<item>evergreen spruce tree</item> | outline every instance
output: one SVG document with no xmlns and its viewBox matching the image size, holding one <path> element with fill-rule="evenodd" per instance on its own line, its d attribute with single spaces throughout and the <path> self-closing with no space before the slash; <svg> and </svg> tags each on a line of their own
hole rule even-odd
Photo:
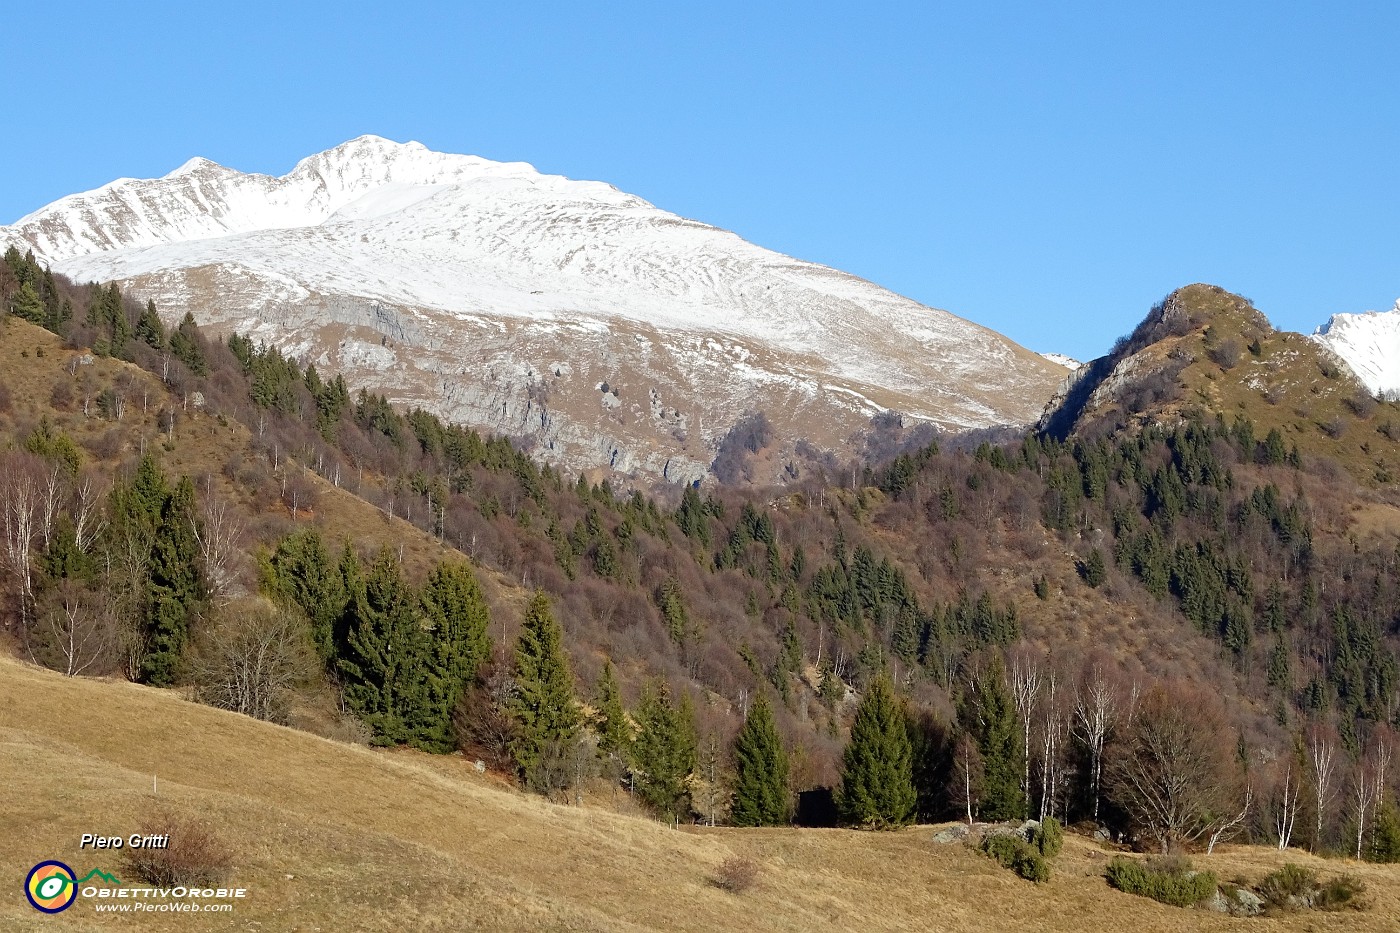
<svg viewBox="0 0 1400 933">
<path fill-rule="evenodd" d="M 964 697 L 959 709 L 960 726 L 973 740 L 982 758 L 984 768 L 980 804 L 980 818 L 991 821 L 1024 819 L 1028 802 L 1021 784 L 1024 769 L 1025 751 L 1013 701 L 1005 685 L 1001 661 L 996 657 Z"/>
<path fill-rule="evenodd" d="M 731 810 L 732 821 L 739 826 L 765 826 L 786 825 L 789 819 L 788 762 L 767 700 L 761 695 L 751 707 L 743 727 L 735 740 L 734 751 L 736 779 Z"/>
<path fill-rule="evenodd" d="M 677 822 L 684 811 L 688 797 L 688 780 L 697 765 L 697 739 L 693 717 L 687 700 L 678 706 L 672 703 L 669 686 L 663 682 L 648 684 L 636 713 L 639 729 L 633 748 L 637 795 L 661 815 L 673 822 Z"/>
<path fill-rule="evenodd" d="M 668 577 L 662 584 L 657 593 L 657 602 L 668 632 L 675 643 L 684 648 L 692 636 L 693 630 L 679 581 L 674 577 Z"/>
<path fill-rule="evenodd" d="M 846 693 L 846 685 L 836 673 L 832 664 L 828 659 L 821 667 L 821 679 L 818 692 L 821 699 L 827 706 L 833 708 L 845 699 Z"/>
<path fill-rule="evenodd" d="M 1093 548 L 1082 566 L 1081 574 L 1088 585 L 1093 588 L 1097 588 L 1104 583 L 1106 572 L 1106 566 L 1104 556 L 1098 548 Z"/>
<path fill-rule="evenodd" d="M 150 579 L 146 628 L 147 650 L 142 669 L 143 680 L 155 686 L 170 686 L 179 678 L 191 621 L 202 598 L 202 588 L 197 567 L 198 547 L 195 531 L 195 494 L 192 481 L 185 476 L 164 503 L 154 535 L 149 564 Z"/>
<path fill-rule="evenodd" d="M 25 282 L 20 287 L 13 300 L 12 310 L 15 315 L 37 325 L 43 326 L 47 319 L 47 311 L 38 293 L 32 284 Z"/>
<path fill-rule="evenodd" d="M 476 681 L 480 668 L 491 652 L 488 633 L 489 616 L 484 596 L 472 570 L 464 563 L 444 563 L 437 566 L 427 581 L 422 594 L 423 611 L 429 626 L 428 676 L 429 684 L 429 705 L 425 711 L 419 737 L 421 744 L 430 749 L 444 752 L 452 750 L 451 718 L 463 694 Z"/>
<path fill-rule="evenodd" d="M 343 646 L 345 632 L 338 627 L 345 614 L 347 599 L 343 571 L 332 559 L 319 533 L 313 529 L 304 529 L 282 539 L 268 561 L 266 587 L 274 595 L 297 605 L 309 619 L 313 642 L 323 662 L 331 666 L 339 646 Z"/>
<path fill-rule="evenodd" d="M 195 376 L 203 376 L 208 374 L 208 365 L 197 338 L 198 328 L 192 315 L 188 311 L 175 331 L 170 336 L 170 350 Z"/>
<path fill-rule="evenodd" d="M 155 350 L 162 350 L 165 346 L 166 338 L 165 329 L 156 309 L 153 301 L 148 300 L 146 307 L 137 322 L 134 332 L 136 337 Z"/>
<path fill-rule="evenodd" d="M 599 738 L 598 744 L 599 754 L 606 756 L 615 756 L 621 760 L 627 760 L 632 742 L 631 727 L 626 717 L 613 667 L 610 660 L 605 663 L 597 688 L 596 699 L 595 727 Z"/>
<path fill-rule="evenodd" d="M 513 748 L 513 754 L 523 776 L 528 776 L 539 763 L 545 748 L 553 743 L 566 742 L 574 737 L 581 721 L 573 693 L 571 676 L 562 644 L 562 632 L 552 613 L 548 597 L 541 591 L 536 591 L 527 608 L 522 629 L 515 650 L 515 687 L 510 706 L 519 726 L 518 737 Z"/>
<path fill-rule="evenodd" d="M 349 580 L 346 614 L 347 630 L 345 652 L 338 662 L 346 705 L 372 730 L 374 743 L 386 745 L 412 740 L 414 721 L 428 702 L 425 657 L 427 653 L 426 638 L 415 612 L 415 601 L 393 553 L 383 548 L 363 579 Z"/>
<path fill-rule="evenodd" d="M 843 774 L 836 801 L 839 812 L 846 822 L 860 827 L 883 829 L 905 825 L 912 819 L 916 801 L 916 792 L 913 784 L 912 753 L 904 713 L 895 698 L 887 675 L 881 673 L 870 685 L 857 710 L 849 741 L 843 754 Z"/>
</svg>

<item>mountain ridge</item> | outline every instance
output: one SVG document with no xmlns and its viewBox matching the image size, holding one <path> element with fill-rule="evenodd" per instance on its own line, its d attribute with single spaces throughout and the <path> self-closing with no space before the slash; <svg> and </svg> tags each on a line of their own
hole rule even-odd
<svg viewBox="0 0 1400 933">
<path fill-rule="evenodd" d="M 521 438 L 558 466 L 689 482 L 704 476 L 730 428 L 749 412 L 767 410 L 783 446 L 766 481 L 792 473 L 797 441 L 852 452 L 872 416 L 888 409 L 950 429 L 1031 422 L 1064 375 L 1064 368 L 975 323 L 922 305 L 843 272 L 766 250 L 719 228 L 671 214 L 607 184 L 540 174 L 527 164 L 436 153 L 418 144 L 363 137 L 302 160 L 285 176 L 252 175 L 194 159 L 160 179 L 119 182 L 56 202 L 0 230 L 3 239 L 78 280 L 117 281 L 173 318 L 188 310 L 220 331 L 239 331 L 443 417 Z"/>
</svg>

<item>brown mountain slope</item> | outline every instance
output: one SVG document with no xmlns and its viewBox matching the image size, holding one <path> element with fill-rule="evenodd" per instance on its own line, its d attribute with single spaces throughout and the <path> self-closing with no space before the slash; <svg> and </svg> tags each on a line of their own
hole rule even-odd
<svg viewBox="0 0 1400 933">
<path fill-rule="evenodd" d="M 1289 448 L 1296 445 L 1302 454 L 1333 459 L 1366 485 L 1385 486 L 1400 475 L 1400 405 L 1377 402 L 1336 354 L 1303 335 L 1275 330 L 1249 300 L 1212 285 L 1196 284 L 1178 289 L 1157 305 L 1143 322 L 1109 354 L 1085 365 L 1063 386 L 1042 417 L 1040 427 L 1058 437 L 1077 435 L 1098 436 L 1149 423 L 1172 424 L 1191 412 L 1222 415 L 1228 423 L 1238 416 L 1251 420 L 1260 439 L 1276 428 Z"/>
</svg>

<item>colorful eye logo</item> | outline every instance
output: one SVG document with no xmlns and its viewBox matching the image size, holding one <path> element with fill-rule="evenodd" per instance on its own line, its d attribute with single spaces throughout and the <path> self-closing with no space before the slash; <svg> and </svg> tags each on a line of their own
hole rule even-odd
<svg viewBox="0 0 1400 933">
<path fill-rule="evenodd" d="M 52 914 L 60 912 L 71 906 L 78 894 L 74 871 L 64 863 L 50 860 L 37 864 L 28 874 L 25 884 L 25 893 L 31 905 L 39 911 Z"/>
</svg>

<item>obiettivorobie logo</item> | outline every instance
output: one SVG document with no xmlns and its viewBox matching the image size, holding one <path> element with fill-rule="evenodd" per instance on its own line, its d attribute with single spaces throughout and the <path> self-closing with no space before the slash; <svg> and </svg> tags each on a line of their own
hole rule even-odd
<svg viewBox="0 0 1400 933">
<path fill-rule="evenodd" d="M 248 896 L 247 888 L 205 887 L 184 884 L 167 887 L 128 885 L 105 871 L 94 868 L 80 878 L 67 864 L 56 860 L 47 860 L 34 865 L 25 879 L 25 895 L 32 907 L 43 913 L 56 914 L 69 908 L 79 897 L 94 902 L 99 912 L 226 912 L 232 910 L 235 902 Z"/>
<path fill-rule="evenodd" d="M 51 914 L 58 913 L 70 907 L 77 898 L 79 886 L 96 877 L 112 885 L 121 885 L 122 881 L 99 869 L 93 869 L 80 879 L 67 864 L 54 860 L 48 860 L 35 865 L 26 876 L 25 893 L 30 904 L 39 911 Z"/>
</svg>

